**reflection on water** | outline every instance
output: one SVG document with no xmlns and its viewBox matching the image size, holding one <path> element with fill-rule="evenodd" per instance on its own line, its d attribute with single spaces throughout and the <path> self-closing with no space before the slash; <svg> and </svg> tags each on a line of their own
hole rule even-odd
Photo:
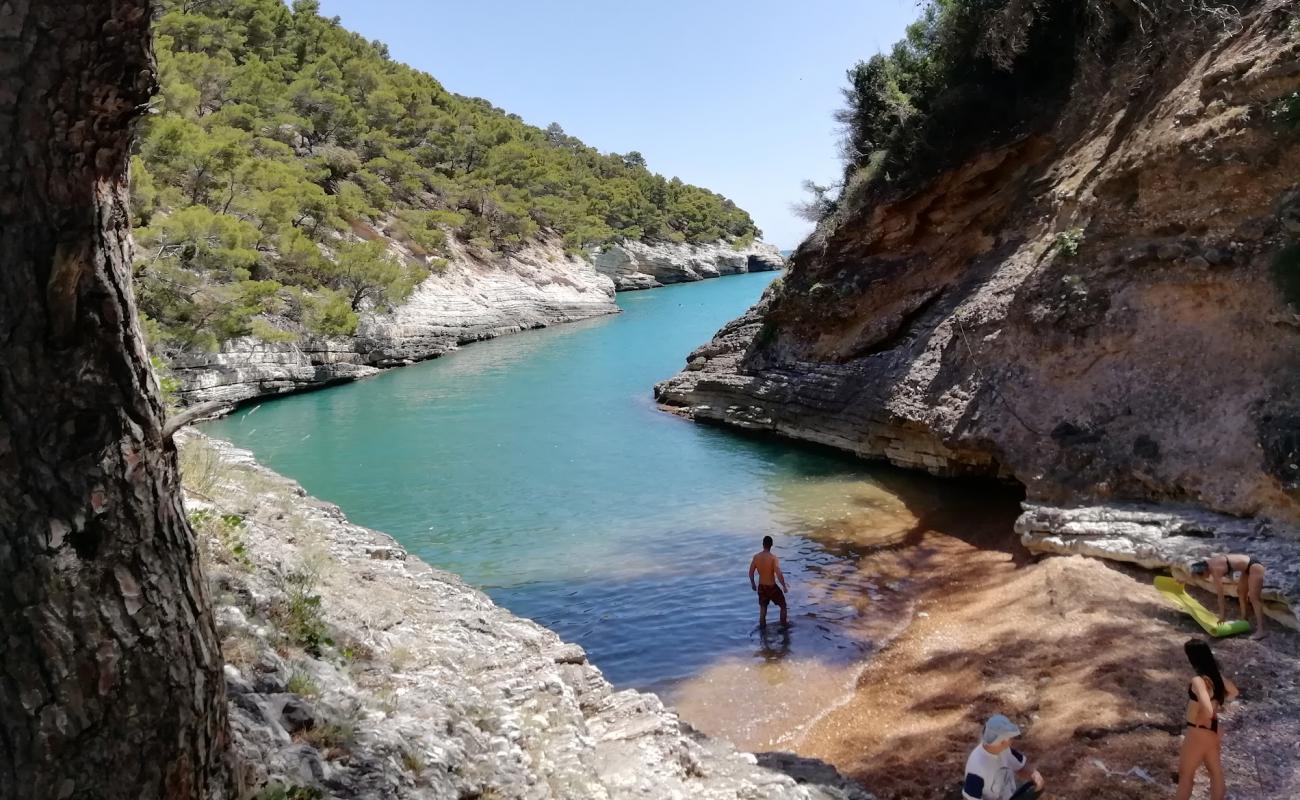
<svg viewBox="0 0 1300 800">
<path fill-rule="evenodd" d="M 618 685 L 660 689 L 684 706 L 723 715 L 748 686 L 765 686 L 767 708 L 793 713 L 820 704 L 908 613 L 905 564 L 866 572 L 859 568 L 863 554 L 898 546 L 955 502 L 943 484 L 828 453 L 697 426 L 654 409 L 650 386 L 677 371 L 690 351 L 758 298 L 771 274 L 734 277 L 623 296 L 621 315 L 471 345 L 452 355 L 346 386 L 271 401 L 206 427 L 209 432 L 251 449 L 268 465 L 301 481 L 310 492 L 339 504 L 359 524 L 386 531 L 423 559 L 464 576 L 516 613 L 533 618 L 586 647 L 592 660 Z M 773 535 L 788 580 L 792 626 L 788 633 L 755 631 L 758 608 L 745 573 L 763 535 Z"/>
</svg>

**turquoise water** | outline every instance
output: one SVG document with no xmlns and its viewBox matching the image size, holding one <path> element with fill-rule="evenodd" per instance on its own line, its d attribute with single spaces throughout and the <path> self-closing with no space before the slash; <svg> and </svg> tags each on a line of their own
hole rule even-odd
<svg viewBox="0 0 1300 800">
<path fill-rule="evenodd" d="M 388 532 L 414 553 L 486 590 L 495 600 L 581 644 L 616 685 L 663 689 L 728 656 L 762 662 L 797 654 L 832 662 L 860 659 L 877 638 L 863 622 L 865 608 L 896 613 L 905 599 L 899 585 L 878 585 L 855 570 L 863 549 L 887 544 L 915 526 L 937 497 L 934 483 L 831 454 L 689 423 L 654 408 L 650 387 L 680 369 L 687 354 L 760 297 L 772 274 L 755 274 L 619 295 L 620 315 L 476 343 L 441 359 L 387 372 L 368 381 L 264 402 L 204 428 L 253 451 L 263 463 L 300 481 L 311 493 L 337 503 L 359 524 Z M 761 635 L 745 569 L 763 534 L 772 534 L 790 580 L 794 625 L 788 636 Z"/>
</svg>

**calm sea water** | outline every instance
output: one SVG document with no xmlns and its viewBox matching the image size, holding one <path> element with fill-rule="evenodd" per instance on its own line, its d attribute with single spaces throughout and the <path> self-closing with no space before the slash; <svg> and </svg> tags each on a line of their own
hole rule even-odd
<svg viewBox="0 0 1300 800">
<path fill-rule="evenodd" d="M 298 480 L 312 493 L 339 504 L 355 522 L 389 533 L 424 560 L 463 576 L 505 606 L 581 644 L 615 684 L 665 690 L 727 658 L 766 663 L 795 656 L 842 664 L 862 659 L 881 635 L 870 623 L 905 613 L 905 593 L 897 583 L 875 582 L 855 569 L 863 549 L 895 544 L 944 498 L 941 484 L 823 452 L 689 423 L 655 409 L 650 387 L 680 369 L 687 354 L 755 301 L 774 275 L 757 274 L 619 295 L 624 314 L 473 344 L 454 354 L 345 386 L 269 401 L 207 426 L 206 431 L 252 450 L 263 463 Z M 787 634 L 760 634 L 745 568 L 764 534 L 773 535 L 789 579 L 794 625 Z"/>
</svg>

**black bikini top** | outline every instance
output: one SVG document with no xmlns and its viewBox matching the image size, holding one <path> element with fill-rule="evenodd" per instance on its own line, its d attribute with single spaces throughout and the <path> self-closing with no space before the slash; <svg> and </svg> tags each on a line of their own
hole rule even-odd
<svg viewBox="0 0 1300 800">
<path fill-rule="evenodd" d="M 1189 699 L 1195 701 L 1199 699 L 1193 689 L 1189 686 L 1188 691 Z M 1213 681 L 1206 676 L 1198 676 L 1197 677 L 1204 679 L 1209 687 L 1213 687 Z M 1212 695 L 1212 704 L 1217 705 L 1216 700 L 1215 702 Z"/>
</svg>

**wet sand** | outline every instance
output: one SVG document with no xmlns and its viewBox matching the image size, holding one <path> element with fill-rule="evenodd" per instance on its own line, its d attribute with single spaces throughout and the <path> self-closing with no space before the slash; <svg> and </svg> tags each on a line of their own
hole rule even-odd
<svg viewBox="0 0 1300 800">
<path fill-rule="evenodd" d="M 1118 800 L 1172 796 L 1189 674 L 1181 644 L 1201 632 L 1189 618 L 1167 606 L 1150 585 L 1152 575 L 1077 556 L 1032 560 L 1010 533 L 1010 518 L 987 510 L 980 518 L 922 517 L 898 542 L 863 555 L 858 568 L 876 581 L 904 587 L 914 600 L 910 610 L 863 608 L 863 620 L 874 620 L 880 648 L 864 665 L 836 665 L 797 658 L 801 622 L 793 628 L 790 658 L 722 662 L 671 696 L 685 720 L 756 750 L 778 749 L 829 762 L 886 800 L 955 799 L 964 763 L 988 714 L 1005 712 L 1024 727 L 1023 748 L 1048 779 L 1052 797 Z M 1213 644 L 1226 673 L 1240 684 L 1244 698 L 1224 714 L 1224 759 L 1231 797 L 1241 800 L 1279 800 L 1300 797 L 1300 636 L 1276 628 L 1263 643 L 1239 638 Z M 1203 775 L 1194 798 L 1208 797 Z M 880 620 L 891 618 L 901 623 L 891 632 Z"/>
</svg>

